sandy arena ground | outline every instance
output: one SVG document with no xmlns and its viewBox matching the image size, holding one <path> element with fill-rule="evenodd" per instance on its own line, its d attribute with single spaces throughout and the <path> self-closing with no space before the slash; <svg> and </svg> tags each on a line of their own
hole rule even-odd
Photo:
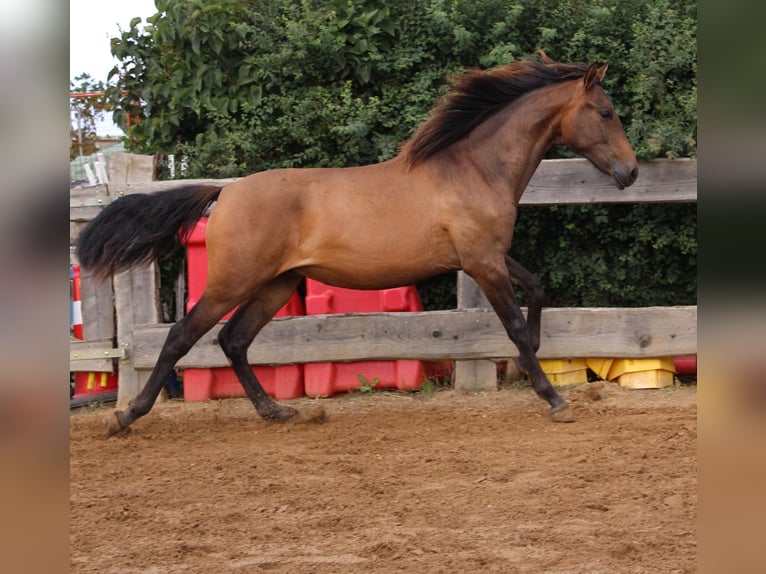
<svg viewBox="0 0 766 574">
<path fill-rule="evenodd" d="M 573 424 L 552 423 L 543 404 L 530 389 L 512 388 L 496 392 L 464 394 L 449 390 L 426 394 L 375 393 L 289 401 L 314 421 L 280 425 L 261 421 L 246 398 L 194 403 L 172 401 L 159 404 L 125 435 L 106 439 L 101 422 L 108 410 L 72 413 L 70 428 L 71 571 L 78 573 L 211 573 L 230 572 L 341 573 L 358 572 L 588 574 L 689 573 L 696 572 L 696 389 L 693 385 L 660 390 L 625 390 L 611 383 L 592 383 L 564 390 L 580 420 Z"/>
</svg>

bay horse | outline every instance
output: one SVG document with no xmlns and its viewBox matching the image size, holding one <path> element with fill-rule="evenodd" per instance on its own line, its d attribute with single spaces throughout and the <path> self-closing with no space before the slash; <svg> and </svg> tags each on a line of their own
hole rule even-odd
<svg viewBox="0 0 766 574">
<path fill-rule="evenodd" d="M 110 434 L 118 433 L 149 412 L 173 367 L 226 313 L 240 306 L 219 332 L 219 343 L 260 417 L 283 422 L 299 414 L 296 409 L 276 402 L 267 395 L 247 363 L 246 351 L 260 330 L 288 300 L 304 276 L 335 286 L 357 289 L 385 289 L 411 284 L 442 273 L 461 269 L 478 283 L 520 354 L 520 365 L 530 376 L 535 392 L 549 404 L 552 419 L 564 422 L 576 420 L 567 403 L 550 384 L 535 355 L 540 341 L 540 315 L 543 293 L 539 279 L 509 256 L 520 196 L 549 148 L 560 142 L 586 158 L 621 190 L 633 183 L 638 174 L 637 159 L 602 84 L 607 66 L 556 63 L 541 51 L 538 58 L 521 59 L 487 71 L 469 70 L 458 78 L 396 157 L 378 164 L 348 168 L 310 168 L 276 169 L 252 174 L 226 186 L 190 185 L 158 193 L 126 195 L 107 206 L 82 232 L 76 245 L 81 265 L 101 279 L 163 257 L 175 249 L 215 201 L 207 226 L 208 277 L 204 294 L 194 308 L 171 328 L 150 377 L 125 411 L 115 411 L 108 424 Z M 524 318 L 512 288 L 515 283 L 530 296 L 528 318 Z"/>
</svg>

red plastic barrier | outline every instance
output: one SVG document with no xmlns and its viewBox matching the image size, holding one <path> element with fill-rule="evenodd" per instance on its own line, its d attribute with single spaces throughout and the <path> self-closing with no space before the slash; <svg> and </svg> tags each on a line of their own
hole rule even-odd
<svg viewBox="0 0 766 574">
<path fill-rule="evenodd" d="M 71 398 L 75 399 L 96 397 L 101 394 L 112 393 L 116 391 L 118 387 L 118 378 L 116 373 L 98 372 L 74 372 L 74 393 Z"/>
<path fill-rule="evenodd" d="M 206 369 L 186 368 L 183 373 L 183 379 L 184 399 L 188 401 L 205 401 L 215 398 L 243 397 L 247 395 L 232 368 L 212 368 Z M 266 393 L 279 400 L 296 398 L 304 396 L 303 370 L 301 365 L 288 365 L 279 367 L 257 366 L 250 366 Z"/>
<path fill-rule="evenodd" d="M 85 372 L 79 371 L 74 373 L 74 392 L 71 398 L 75 399 L 92 397 L 102 394 L 111 393 L 117 390 L 118 380 L 116 373 L 96 372 Z M 72 298 L 71 309 L 72 336 L 83 341 L 83 324 L 81 304 L 81 271 L 79 265 L 71 265 L 71 278 L 72 282 L 71 291 Z"/>
<path fill-rule="evenodd" d="M 246 396 L 244 389 L 232 369 L 227 367 L 206 369 L 190 368 L 184 370 L 183 377 L 184 399 L 188 401 L 204 401 L 216 398 L 241 397 Z M 207 278 L 207 255 L 205 243 L 205 233 L 207 218 L 203 218 L 197 224 L 187 241 L 187 265 L 188 281 L 187 312 L 198 302 L 204 291 Z M 304 396 L 303 365 L 287 365 L 278 367 L 258 366 L 251 367 L 267 394 L 277 399 L 289 399 Z M 276 317 L 304 315 L 304 310 L 300 297 L 296 292 L 287 304 L 277 312 Z M 224 321 L 231 317 L 233 311 L 223 317 Z"/>
<path fill-rule="evenodd" d="M 673 361 L 677 374 L 686 375 L 697 375 L 697 355 L 688 355 L 690 356 L 673 357 Z"/>
<path fill-rule="evenodd" d="M 372 383 L 377 379 L 376 389 L 386 389 L 413 390 L 419 388 L 425 380 L 424 362 L 416 360 L 400 360 L 396 361 L 370 361 L 343 363 L 312 363 L 304 365 L 304 375 L 305 391 L 308 396 L 332 396 L 339 392 L 346 392 Z M 422 304 L 414 286 L 375 291 L 361 291 L 328 286 L 307 278 L 306 289 L 306 315 L 348 313 L 422 311 Z"/>
<path fill-rule="evenodd" d="M 207 222 L 207 218 L 202 218 L 197 223 L 186 242 L 187 254 L 187 299 L 186 310 L 187 314 L 194 307 L 201 297 L 205 290 L 208 267 L 208 261 L 205 240 L 205 234 Z M 222 320 L 227 320 L 233 315 L 234 309 L 222 318 Z"/>
</svg>

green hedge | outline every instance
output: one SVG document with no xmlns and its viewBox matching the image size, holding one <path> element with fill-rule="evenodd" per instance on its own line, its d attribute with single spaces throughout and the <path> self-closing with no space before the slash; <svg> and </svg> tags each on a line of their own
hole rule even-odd
<svg viewBox="0 0 766 574">
<path fill-rule="evenodd" d="M 122 62 L 110 93 L 118 108 L 114 118 L 125 125 L 128 113 L 143 119 L 129 129 L 128 145 L 132 151 L 177 153 L 189 167 L 182 177 L 231 177 L 280 166 L 350 166 L 382 161 L 396 154 L 400 143 L 408 139 L 445 88 L 447 77 L 469 67 L 492 67 L 544 48 L 554 60 L 609 62 L 605 83 L 639 158 L 696 156 L 696 2 L 661 0 L 564 1 L 438 0 L 379 1 L 321 0 L 191 0 L 184 2 L 157 0 L 158 13 L 141 32 L 136 21 L 111 43 L 113 54 Z M 686 304 L 696 302 L 696 205 L 589 206 L 521 209 L 512 255 L 543 276 L 552 305 L 613 305 Z M 428 282 L 421 291 L 429 309 L 454 306 L 454 281 L 449 277 Z M 568 156 L 567 151 L 556 148 L 549 157 Z"/>
</svg>

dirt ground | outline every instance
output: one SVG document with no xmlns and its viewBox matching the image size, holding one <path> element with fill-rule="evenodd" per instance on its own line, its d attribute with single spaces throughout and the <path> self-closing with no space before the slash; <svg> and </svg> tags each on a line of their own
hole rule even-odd
<svg viewBox="0 0 766 574">
<path fill-rule="evenodd" d="M 379 393 L 285 401 L 320 420 L 281 425 L 260 421 L 247 399 L 232 399 L 201 403 L 168 402 L 159 404 L 126 435 L 105 439 L 100 422 L 108 411 L 76 413 L 71 415 L 70 460 L 71 571 L 79 573 L 273 572 L 306 573 L 388 572 L 609 573 L 691 573 L 696 571 L 696 388 L 688 385 L 662 390 L 624 390 L 611 383 L 590 383 L 562 391 L 579 415 L 575 424 L 552 423 L 543 404 L 528 388 L 468 394 L 448 390 L 422 395 Z"/>
</svg>

